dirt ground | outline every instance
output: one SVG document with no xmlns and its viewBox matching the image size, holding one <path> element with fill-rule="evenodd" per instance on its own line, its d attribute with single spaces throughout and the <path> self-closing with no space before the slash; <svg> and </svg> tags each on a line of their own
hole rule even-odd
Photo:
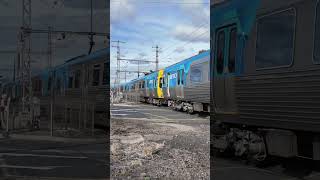
<svg viewBox="0 0 320 180">
<path fill-rule="evenodd" d="M 210 164 L 209 153 L 209 118 L 198 117 L 197 115 L 189 115 L 184 113 L 176 112 L 170 109 L 161 108 L 161 112 L 157 111 L 157 107 L 151 106 L 152 107 L 142 106 L 146 109 L 140 110 L 141 106 L 137 106 L 132 109 L 136 112 L 120 117 L 113 117 L 111 121 L 111 169 L 112 179 L 147 179 L 151 178 L 170 179 L 209 179 Z M 138 113 L 147 116 L 143 118 L 134 118 Z M 119 111 L 124 108 L 119 106 Z M 124 109 L 122 112 L 129 111 Z"/>
</svg>

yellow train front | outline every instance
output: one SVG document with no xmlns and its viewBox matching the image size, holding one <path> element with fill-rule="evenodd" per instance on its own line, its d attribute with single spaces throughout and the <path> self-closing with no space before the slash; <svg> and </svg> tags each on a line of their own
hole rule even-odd
<svg viewBox="0 0 320 180">
<path fill-rule="evenodd" d="M 131 81 L 122 85 L 121 87 L 121 91 L 123 94 L 124 98 L 128 101 L 143 102 L 157 105 L 161 105 L 164 101 L 163 91 L 162 88 L 163 74 L 164 70 L 160 70 L 149 74 L 145 76 Z"/>
</svg>

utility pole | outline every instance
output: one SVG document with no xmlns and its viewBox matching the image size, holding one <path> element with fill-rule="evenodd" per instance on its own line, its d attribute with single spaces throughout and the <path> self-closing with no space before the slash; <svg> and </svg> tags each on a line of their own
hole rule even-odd
<svg viewBox="0 0 320 180">
<path fill-rule="evenodd" d="M 111 41 L 117 44 L 115 45 L 117 46 L 113 46 L 111 47 L 117 48 L 117 64 L 116 79 L 117 91 L 119 94 L 120 90 L 120 84 L 121 80 L 120 77 L 121 79 L 120 74 L 120 61 L 121 57 L 120 50 L 120 43 L 124 43 L 122 44 L 126 43 L 121 41 L 117 40 L 119 41 Z"/>
<path fill-rule="evenodd" d="M 159 47 L 157 44 L 155 47 L 151 47 L 157 50 L 155 51 L 156 53 L 156 59 L 155 64 L 156 62 L 156 67 L 155 71 L 158 71 L 159 69 L 159 54 L 160 52 Z"/>
<path fill-rule="evenodd" d="M 90 39 L 90 48 L 88 54 L 91 54 L 91 52 L 95 43 L 94 44 L 93 37 L 93 0 L 91 0 L 91 5 L 90 18 L 91 16 L 90 21 L 90 34 L 91 32 Z"/>
<path fill-rule="evenodd" d="M 140 66 L 139 68 L 140 64 L 140 61 L 138 61 L 138 79 L 140 76 L 140 71 L 139 73 L 140 70 Z"/>
<path fill-rule="evenodd" d="M 32 95 L 33 97 L 32 91 L 31 70 L 31 34 L 25 32 L 25 29 L 31 29 L 31 0 L 22 0 L 22 25 L 20 35 L 21 51 L 20 56 L 21 54 L 21 59 L 20 63 L 21 71 L 19 72 L 20 76 L 20 83 L 22 80 L 22 111 L 24 112 L 29 112 L 29 120 L 31 121 L 32 104 Z M 26 102 L 29 107 L 26 111 Z"/>
<path fill-rule="evenodd" d="M 52 56 L 52 27 L 49 26 L 48 29 L 48 54 L 47 52 L 48 58 L 48 69 L 50 73 L 51 80 L 50 93 L 51 94 L 50 101 L 50 135 L 53 136 L 53 120 L 54 112 L 53 114 L 54 104 L 53 105 L 54 98 L 53 85 L 54 83 L 52 67 L 53 67 Z"/>
<path fill-rule="evenodd" d="M 49 68 L 50 72 L 53 66 L 52 57 L 52 28 L 50 25 L 48 28 L 48 47 L 47 52 L 48 60 L 47 64 L 48 66 L 48 70 Z"/>
</svg>

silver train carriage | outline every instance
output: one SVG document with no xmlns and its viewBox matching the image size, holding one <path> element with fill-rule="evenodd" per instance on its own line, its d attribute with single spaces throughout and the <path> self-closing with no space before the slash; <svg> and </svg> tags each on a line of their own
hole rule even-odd
<svg viewBox="0 0 320 180">
<path fill-rule="evenodd" d="M 40 98 L 42 114 L 50 115 L 50 103 L 53 102 L 55 108 L 53 108 L 56 124 L 65 124 L 67 122 L 70 126 L 83 127 L 90 127 L 94 122 L 95 126 L 104 127 L 108 126 L 109 110 L 109 101 L 107 97 L 109 96 L 109 49 L 104 49 L 94 52 L 89 55 L 84 55 L 73 58 L 67 61 L 63 64 L 53 68 L 52 71 L 47 70 L 33 77 L 33 81 L 34 95 Z"/>
<path fill-rule="evenodd" d="M 121 89 L 125 97 L 129 100 L 138 100 L 149 103 L 159 105 L 165 104 L 172 107 L 177 110 L 182 110 L 190 113 L 197 112 L 210 112 L 210 75 L 209 71 L 210 51 L 200 52 L 198 55 L 189 58 L 170 66 L 142 77 L 121 85 Z"/>
<path fill-rule="evenodd" d="M 213 147 L 223 151 L 232 150 L 236 156 L 248 156 L 258 161 L 264 161 L 268 156 L 287 157 L 285 158 L 299 157 L 316 160 L 320 160 L 320 54 L 320 2 L 316 0 L 226 0 L 214 2 L 211 6 L 211 38 L 213 49 L 211 58 L 212 78 L 211 98 L 215 100 L 212 104 L 211 125 Z"/>
</svg>

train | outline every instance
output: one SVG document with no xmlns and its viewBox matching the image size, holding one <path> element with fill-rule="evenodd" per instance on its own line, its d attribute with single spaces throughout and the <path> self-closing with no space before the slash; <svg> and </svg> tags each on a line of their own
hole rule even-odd
<svg viewBox="0 0 320 180">
<path fill-rule="evenodd" d="M 212 82 L 210 91 L 211 103 L 211 148 L 221 152 L 232 152 L 235 156 L 248 158 L 258 162 L 264 162 L 268 157 L 293 158 L 299 158 L 313 160 L 320 160 L 320 54 L 320 4 L 318 0 L 220 0 L 211 2 L 211 54 L 210 62 Z"/>
<path fill-rule="evenodd" d="M 55 126 L 62 127 L 62 126 L 77 127 L 91 127 L 93 122 L 96 127 L 104 128 L 108 126 L 109 110 L 109 83 L 110 51 L 109 48 L 98 50 L 88 55 L 82 55 L 66 60 L 63 64 L 37 72 L 32 73 L 32 95 L 40 100 L 41 116 L 45 116 L 47 120 L 50 119 L 50 113 L 52 108 Z M 19 102 L 22 96 L 21 82 L 17 81 L 7 83 L 3 88 L 3 92 Z M 53 107 L 49 107 L 52 101 Z"/>
<path fill-rule="evenodd" d="M 119 88 L 122 93 L 128 100 L 149 103 L 160 106 L 161 105 L 167 105 L 173 109 L 190 113 L 201 112 L 210 112 L 210 71 L 209 67 L 210 61 L 210 50 L 198 52 L 199 54 L 162 69 L 148 74 L 144 76 L 126 83 L 121 84 Z"/>
</svg>

